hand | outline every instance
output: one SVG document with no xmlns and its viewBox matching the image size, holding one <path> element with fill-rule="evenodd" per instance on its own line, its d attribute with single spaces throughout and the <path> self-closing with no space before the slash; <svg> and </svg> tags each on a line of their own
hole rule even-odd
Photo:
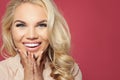
<svg viewBox="0 0 120 80">
<path fill-rule="evenodd" d="M 42 55 L 43 52 L 40 53 L 42 54 L 38 54 L 38 58 L 36 58 L 34 54 L 29 52 L 23 53 L 23 52 L 19 50 L 20 55 L 21 59 L 21 62 L 24 68 L 24 80 L 43 80 L 43 74 L 42 76 L 43 71 L 44 63 L 45 62 L 41 61 Z"/>
</svg>

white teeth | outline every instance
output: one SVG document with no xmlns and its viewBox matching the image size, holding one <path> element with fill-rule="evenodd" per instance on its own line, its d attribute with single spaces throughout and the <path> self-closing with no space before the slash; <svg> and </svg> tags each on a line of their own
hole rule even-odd
<svg viewBox="0 0 120 80">
<path fill-rule="evenodd" d="M 25 46 L 30 47 L 35 47 L 39 45 L 40 44 L 24 44 Z"/>
</svg>

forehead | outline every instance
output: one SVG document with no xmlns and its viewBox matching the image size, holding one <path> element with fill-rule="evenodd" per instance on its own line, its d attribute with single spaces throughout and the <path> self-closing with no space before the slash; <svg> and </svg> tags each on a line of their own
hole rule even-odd
<svg viewBox="0 0 120 80">
<path fill-rule="evenodd" d="M 16 8 L 14 12 L 14 19 L 20 18 L 18 19 L 22 18 L 20 19 L 25 18 L 23 19 L 27 18 L 25 19 L 37 18 L 35 17 L 42 18 L 47 18 L 47 11 L 45 7 L 44 6 L 40 6 L 35 4 L 29 3 L 23 3 L 21 4 L 17 7 Z"/>
</svg>

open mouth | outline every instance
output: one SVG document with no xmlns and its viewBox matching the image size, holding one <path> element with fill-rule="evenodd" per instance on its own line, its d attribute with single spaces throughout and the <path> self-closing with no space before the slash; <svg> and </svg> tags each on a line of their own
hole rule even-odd
<svg viewBox="0 0 120 80">
<path fill-rule="evenodd" d="M 41 42 L 37 43 L 24 43 L 25 46 L 29 48 L 34 48 L 40 46 Z"/>
</svg>

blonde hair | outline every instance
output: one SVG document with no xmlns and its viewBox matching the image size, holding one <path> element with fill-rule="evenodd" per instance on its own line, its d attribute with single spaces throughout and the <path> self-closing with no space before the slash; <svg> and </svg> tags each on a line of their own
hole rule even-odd
<svg viewBox="0 0 120 80">
<path fill-rule="evenodd" d="M 74 65 L 74 61 L 70 55 L 69 56 L 70 50 L 71 38 L 69 29 L 67 24 L 64 18 L 60 13 L 57 8 L 53 0 L 11 0 L 8 6 L 7 5 L 7 9 L 2 21 L 2 30 L 3 44 L 2 49 L 4 49 L 10 54 L 8 55 L 15 56 L 16 54 L 16 53 L 14 49 L 14 46 L 10 31 L 12 24 L 14 13 L 14 11 L 18 5 L 19 6 L 22 3 L 26 3 L 26 2 L 34 4 L 45 7 L 47 9 L 48 15 L 48 28 L 49 42 L 50 44 L 48 48 L 47 49 L 49 57 L 51 61 L 51 70 L 52 68 L 51 76 L 56 80 L 73 80 L 74 78 L 71 71 Z M 41 3 L 42 1 L 42 5 Z"/>
</svg>

